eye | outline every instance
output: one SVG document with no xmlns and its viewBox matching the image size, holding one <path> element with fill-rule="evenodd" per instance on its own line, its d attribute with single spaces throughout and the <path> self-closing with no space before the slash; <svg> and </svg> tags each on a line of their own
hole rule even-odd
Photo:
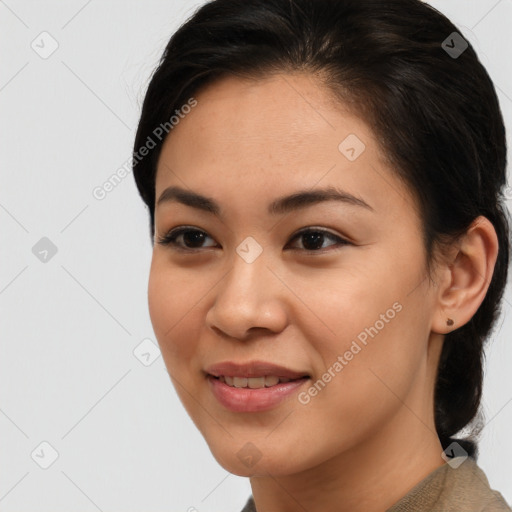
<svg viewBox="0 0 512 512">
<path fill-rule="evenodd" d="M 201 248 L 201 244 L 204 242 L 205 238 L 209 238 L 206 232 L 189 227 L 179 227 L 158 238 L 157 242 L 162 245 L 167 246 L 173 246 L 176 250 L 193 252 L 196 249 Z M 183 247 L 177 240 L 183 236 L 183 243 L 192 245 L 192 247 L 186 245 Z"/>
<path fill-rule="evenodd" d="M 324 252 L 318 250 L 323 244 L 324 238 L 329 238 L 337 243 L 330 245 L 351 245 L 351 243 L 337 235 L 323 229 L 315 228 L 306 228 L 295 234 L 291 240 L 302 239 L 304 249 L 299 249 L 309 253 L 318 252 Z"/>
<path fill-rule="evenodd" d="M 171 246 L 178 251 L 193 252 L 204 247 L 213 247 L 212 245 L 208 246 L 202 246 L 206 238 L 210 238 L 206 232 L 201 230 L 190 227 L 182 226 L 172 230 L 157 239 L 157 243 L 166 246 Z M 291 241 L 302 238 L 303 244 L 303 248 L 292 248 L 292 250 L 304 251 L 308 253 L 321 252 L 322 246 L 325 238 L 329 238 L 337 243 L 330 245 L 352 245 L 348 241 L 326 230 L 317 228 L 306 228 L 295 234 L 291 239 Z"/>
</svg>

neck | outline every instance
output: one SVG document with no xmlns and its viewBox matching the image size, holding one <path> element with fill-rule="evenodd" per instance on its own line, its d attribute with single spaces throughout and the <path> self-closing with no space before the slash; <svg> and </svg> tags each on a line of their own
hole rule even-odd
<svg viewBox="0 0 512 512">
<path fill-rule="evenodd" d="M 294 512 L 301 510 L 312 512 L 335 510 L 342 512 L 381 512 L 390 507 L 430 473 L 445 463 L 441 456 L 442 448 L 432 420 L 426 421 L 418 417 L 408 408 L 403 406 L 395 417 L 369 439 L 325 461 L 319 465 L 297 474 L 281 476 L 268 475 L 250 478 L 252 492 L 258 512 Z"/>
</svg>

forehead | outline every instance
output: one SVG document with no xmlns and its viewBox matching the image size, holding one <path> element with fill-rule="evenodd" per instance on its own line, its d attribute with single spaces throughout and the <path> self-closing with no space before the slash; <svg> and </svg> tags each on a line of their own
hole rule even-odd
<svg viewBox="0 0 512 512">
<path fill-rule="evenodd" d="M 390 172 L 370 127 L 338 101 L 311 75 L 298 73 L 274 75 L 263 79 L 251 80 L 228 76 L 208 86 L 196 95 L 197 105 L 179 121 L 165 141 L 158 164 L 156 191 L 157 199 L 163 188 L 174 184 L 189 187 L 200 192 L 243 205 L 250 201 L 266 197 L 264 208 L 275 196 L 301 189 L 332 185 L 340 187 L 368 200 L 376 211 L 390 211 L 390 202 L 397 208 L 412 207 L 410 195 L 401 182 Z"/>
</svg>

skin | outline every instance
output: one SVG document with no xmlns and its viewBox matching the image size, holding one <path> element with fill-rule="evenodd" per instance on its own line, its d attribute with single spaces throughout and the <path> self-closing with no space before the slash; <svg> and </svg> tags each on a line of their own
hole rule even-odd
<svg viewBox="0 0 512 512">
<path fill-rule="evenodd" d="M 155 208 L 155 241 L 177 226 L 190 226 L 207 234 L 206 238 L 187 253 L 156 242 L 154 246 L 148 289 L 150 315 L 168 372 L 184 406 L 221 466 L 235 474 L 249 477 L 258 512 L 317 511 L 381 511 L 391 506 L 433 470 L 445 463 L 433 418 L 433 392 L 437 365 L 445 334 L 469 321 L 485 297 L 496 260 L 498 244 L 493 226 L 485 217 L 479 217 L 460 244 L 453 246 L 435 272 L 435 285 L 427 279 L 420 220 L 413 197 L 388 167 L 370 127 L 333 99 L 314 76 L 300 73 L 275 75 L 256 80 L 226 77 L 195 94 L 198 105 L 174 127 L 161 152 L 156 177 L 156 199 L 168 186 L 177 185 L 212 198 L 221 206 L 222 218 L 175 201 L 162 203 Z M 213 397 L 203 371 L 208 365 L 224 361 L 266 360 L 308 373 L 316 383 L 364 329 L 374 325 L 397 301 L 402 308 L 308 404 L 301 404 L 295 394 L 270 411 L 238 413 L 227 410 Z M 279 196 L 329 185 L 337 186 L 366 201 L 375 211 L 330 200 L 275 217 L 267 213 L 267 205 Z M 306 253 L 304 236 L 294 237 L 297 230 L 307 227 L 322 229 L 350 242 L 345 246 L 326 235 L 317 245 L 316 253 Z M 367 147 L 353 162 L 338 150 L 338 145 L 350 134 L 355 134 Z M 250 235 L 264 250 L 253 263 L 247 263 L 235 250 Z M 261 458 L 251 467 L 236 455 L 248 443 Z M 446 325 L 447 317 L 455 320 L 452 327 Z M 177 243 L 188 248 L 182 236 Z"/>
</svg>

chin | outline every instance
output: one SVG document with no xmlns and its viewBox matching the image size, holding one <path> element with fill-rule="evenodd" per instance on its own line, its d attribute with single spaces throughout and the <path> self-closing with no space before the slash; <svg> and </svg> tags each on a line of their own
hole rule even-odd
<svg viewBox="0 0 512 512">
<path fill-rule="evenodd" d="M 290 467 L 289 455 L 278 453 L 274 450 L 271 457 L 266 456 L 254 446 L 251 442 L 247 442 L 238 449 L 233 450 L 232 447 L 238 442 L 224 448 L 218 448 L 210 446 L 211 453 L 219 464 L 228 472 L 241 477 L 261 477 L 270 475 L 277 476 L 282 476 L 296 472 L 296 468 Z"/>
</svg>

